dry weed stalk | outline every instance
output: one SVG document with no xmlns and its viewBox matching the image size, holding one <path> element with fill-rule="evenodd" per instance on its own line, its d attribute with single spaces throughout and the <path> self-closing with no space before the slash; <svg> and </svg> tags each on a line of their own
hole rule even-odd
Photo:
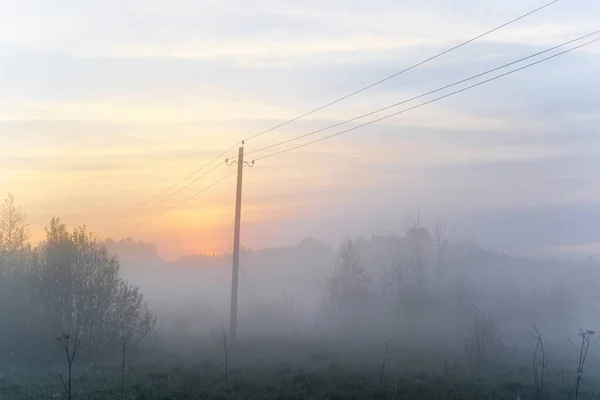
<svg viewBox="0 0 600 400">
<path fill-rule="evenodd" d="M 535 334 L 527 333 L 536 340 L 536 344 L 533 356 L 533 363 L 532 368 L 534 383 L 538 394 L 543 394 L 544 382 L 544 377 L 548 375 L 548 366 L 547 345 L 543 342 L 541 333 L 539 331 L 536 326 L 534 326 Z"/>
<path fill-rule="evenodd" d="M 389 349 L 390 340 L 388 340 L 386 344 L 384 355 L 381 366 L 380 377 L 380 384 L 383 382 L 385 366 L 387 361 Z"/>
<path fill-rule="evenodd" d="M 599 339 L 592 340 L 596 332 L 593 330 L 582 331 L 578 334 L 582 341 L 580 345 L 575 344 L 569 339 L 569 343 L 578 351 L 579 357 L 578 356 L 577 375 L 571 384 L 565 387 L 565 392 L 567 395 L 569 400 L 579 400 L 579 390 L 587 357 L 588 352 L 590 347 L 598 342 Z M 561 371 L 563 383 L 564 383 L 564 373 Z"/>
</svg>

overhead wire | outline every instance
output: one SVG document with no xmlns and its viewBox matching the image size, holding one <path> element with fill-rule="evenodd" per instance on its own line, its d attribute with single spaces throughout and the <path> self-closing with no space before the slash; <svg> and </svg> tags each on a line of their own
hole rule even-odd
<svg viewBox="0 0 600 400">
<path fill-rule="evenodd" d="M 136 227 L 147 223 L 186 203 L 194 198 L 207 191 L 211 189 L 217 185 L 230 177 L 236 173 L 237 171 L 234 170 L 220 179 L 201 190 L 192 195 L 180 202 L 167 209 L 163 210 L 161 213 L 154 215 L 154 216 L 136 224 L 132 225 L 132 227 Z"/>
<path fill-rule="evenodd" d="M 224 162 L 217 164 L 217 165 L 198 177 L 176 191 L 172 193 L 168 196 L 164 198 L 154 205 L 154 206 L 143 211 L 135 214 L 121 223 L 121 225 L 125 224 L 139 216 L 144 214 L 153 208 L 158 206 L 162 204 L 166 201 L 187 188 L 209 174 L 213 172 L 217 169 L 221 167 L 225 164 Z"/>
<path fill-rule="evenodd" d="M 386 77 L 323 105 L 289 120 L 277 125 L 247 137 L 243 140 L 248 141 L 263 135 L 276 129 L 280 128 L 307 116 L 315 113 L 365 91 L 387 81 L 436 59 L 486 36 L 527 17 L 544 9 L 558 2 L 560 0 L 555 0 L 546 4 L 496 27 L 448 49 L 417 63 L 412 65 Z"/>
<path fill-rule="evenodd" d="M 223 157 L 242 142 L 238 142 L 221 153 L 199 168 L 168 188 L 164 190 L 150 199 L 140 204 L 130 211 L 132 213 L 136 213 L 136 214 L 120 223 L 123 224 L 146 212 L 162 203 L 160 202 L 155 204 L 148 208 L 144 211 L 138 214 L 137 211 L 144 206 L 152 202 L 161 196 L 165 194 L 198 173 L 205 169 L 216 161 Z M 190 186 L 187 184 L 182 190 Z M 170 196 L 163 200 L 163 201 L 171 197 Z M 179 193 L 181 191 L 177 191 L 175 194 Z M 196 180 L 191 183 L 197 182 Z M 207 176 L 203 175 L 202 177 Z"/>
<path fill-rule="evenodd" d="M 600 41 L 600 37 L 582 44 L 528 64 L 466 87 L 446 94 L 425 102 L 379 118 L 357 126 L 305 143 L 286 149 L 254 159 L 258 161 L 269 158 L 332 138 L 381 121 L 413 110 L 483 85 L 520 71 L 542 63 Z M 237 172 L 235 170 L 207 187 L 182 201 L 154 216 L 133 226 L 142 225 L 178 207 L 208 190 L 230 177 Z M 592 33 L 551 48 L 555 49 L 582 39 L 589 37 L 595 33 Z M 551 50 L 551 49 L 539 53 L 542 54 Z M 520 61 L 516 61 L 508 65 L 514 64 Z M 528 59 L 534 56 L 530 56 L 523 59 Z M 600 34 L 600 31 L 595 32 Z M 498 67 L 496 70 L 502 68 Z"/>
<path fill-rule="evenodd" d="M 243 140 L 238 142 L 191 173 L 184 178 L 169 187 L 148 200 L 140 204 L 130 211 L 135 216 L 125 219 L 121 224 L 128 222 L 141 214 L 136 212 L 154 201 L 189 179 L 209 166 L 232 150 L 238 145 L 280 128 L 333 105 L 367 90 L 371 88 L 412 70 L 475 41 L 542 10 L 556 3 L 561 0 L 554 0 L 507 22 L 448 49 L 413 65 L 343 96 L 291 119 L 267 129 L 249 136 Z M 157 206 L 160 202 L 149 206 L 142 214 Z"/>
<path fill-rule="evenodd" d="M 257 153 L 305 138 L 350 123 L 381 112 L 439 92 L 497 71 L 552 51 L 595 35 L 600 34 L 600 29 L 593 32 L 552 47 L 535 53 L 530 55 L 483 72 L 430 91 L 390 105 L 375 110 L 344 121 L 321 128 L 283 141 L 256 149 L 246 153 L 246 155 L 251 155 Z"/>
<path fill-rule="evenodd" d="M 301 148 L 339 136 L 361 128 L 419 108 L 466 91 L 507 76 L 517 72 L 576 50 L 594 43 L 600 41 L 600 37 L 593 40 L 534 62 L 488 79 L 433 99 L 428 101 L 379 118 L 350 128 L 345 130 L 292 147 L 257 158 L 254 161 L 259 161 L 269 158 Z"/>
</svg>

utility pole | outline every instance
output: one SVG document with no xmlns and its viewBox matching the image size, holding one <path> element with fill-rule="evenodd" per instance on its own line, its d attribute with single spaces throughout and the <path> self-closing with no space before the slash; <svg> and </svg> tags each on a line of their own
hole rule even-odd
<svg viewBox="0 0 600 400">
<path fill-rule="evenodd" d="M 235 221 L 234 235 L 233 252 L 232 280 L 231 297 L 230 324 L 230 335 L 231 339 L 235 339 L 237 335 L 237 322 L 238 300 L 238 287 L 240 247 L 240 233 L 241 215 L 242 193 L 243 172 L 244 164 L 248 165 L 250 167 L 254 165 L 254 161 L 250 164 L 244 162 L 244 141 L 239 149 L 237 161 L 233 161 L 237 164 L 237 187 L 236 198 Z M 228 160 L 225 161 L 229 165 L 233 164 L 229 164 Z"/>
</svg>

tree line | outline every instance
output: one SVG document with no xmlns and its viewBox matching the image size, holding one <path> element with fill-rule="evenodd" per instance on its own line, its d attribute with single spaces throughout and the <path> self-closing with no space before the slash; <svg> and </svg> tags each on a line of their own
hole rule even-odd
<svg viewBox="0 0 600 400">
<path fill-rule="evenodd" d="M 120 267 L 117 259 L 109 255 L 101 241 L 84 226 L 70 230 L 57 218 L 52 218 L 45 230 L 45 239 L 34 247 L 30 242 L 26 214 L 17 204 L 13 195 L 9 194 L 0 207 L 0 358 L 40 360 L 53 360 L 61 350 L 56 341 L 70 340 L 71 346 L 76 346 L 80 357 L 99 360 L 116 353 L 125 342 L 135 345 L 151 338 L 153 334 L 156 318 L 149 310 L 138 287 L 130 284 L 120 277 Z"/>
<path fill-rule="evenodd" d="M 580 325 L 593 324 L 600 317 L 594 305 L 599 298 L 600 267 L 591 260 L 579 263 L 510 257 L 487 250 L 478 245 L 449 241 L 446 222 L 438 221 L 431 230 L 424 227 L 419 216 L 407 218 L 403 235 L 376 233 L 370 239 L 348 237 L 339 245 L 336 263 L 327 277 L 322 310 L 323 321 L 336 324 L 346 331 L 364 327 L 367 333 L 379 331 L 388 332 L 402 330 L 409 336 L 411 332 L 423 339 L 423 332 L 435 334 L 447 342 L 453 337 L 460 342 L 472 326 L 490 317 L 501 327 L 507 337 L 514 334 L 517 339 L 534 324 L 554 333 L 557 340 Z"/>
</svg>

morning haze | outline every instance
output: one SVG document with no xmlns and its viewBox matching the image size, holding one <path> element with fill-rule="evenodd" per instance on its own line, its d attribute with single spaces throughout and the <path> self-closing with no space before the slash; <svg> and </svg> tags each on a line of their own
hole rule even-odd
<svg viewBox="0 0 600 400">
<path fill-rule="evenodd" d="M 553 1 L 306 1 L 301 3 L 270 1 L 51 1 L 0 1 L 0 265 L 0 392 L 8 398 L 126 399 L 279 398 L 595 399 L 600 397 L 598 329 L 599 325 L 600 239 L 600 142 L 597 135 L 600 98 L 599 4 L 591 0 Z M 236 274 L 235 212 L 237 193 L 241 196 L 239 270 Z M 236 170 L 243 171 L 242 192 L 236 189 Z M 236 162 L 240 146 L 246 163 Z"/>
</svg>

